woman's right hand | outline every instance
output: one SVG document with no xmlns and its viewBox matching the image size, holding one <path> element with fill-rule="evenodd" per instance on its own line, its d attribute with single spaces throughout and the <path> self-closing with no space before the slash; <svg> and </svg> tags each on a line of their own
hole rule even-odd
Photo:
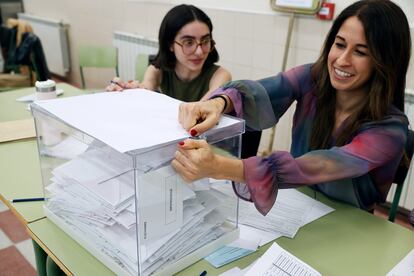
<svg viewBox="0 0 414 276">
<path fill-rule="evenodd" d="M 119 77 L 115 77 L 111 82 L 105 89 L 107 91 L 117 91 L 119 92 L 125 90 L 123 89 L 128 89 L 141 88 L 139 82 L 134 80 L 131 80 L 127 82 L 123 82 Z"/>
<path fill-rule="evenodd" d="M 177 171 L 186 182 L 192 182 L 203 178 L 210 177 L 218 179 L 226 179 L 238 182 L 245 182 L 244 173 L 243 161 L 239 159 L 222 156 L 215 153 L 209 145 L 206 140 L 188 139 L 180 142 L 177 151 L 175 152 L 174 159 L 171 163 L 172 167 Z"/>
<path fill-rule="evenodd" d="M 223 108 L 225 104 L 223 98 L 214 98 L 207 101 L 192 102 L 188 103 L 184 103 L 180 104 L 179 109 L 179 122 L 182 126 L 185 129 L 193 136 L 197 136 L 201 134 L 210 129 L 216 125 L 220 119 Z"/>
<path fill-rule="evenodd" d="M 219 170 L 220 166 L 218 164 L 217 155 L 213 152 L 211 148 L 205 140 L 199 140 L 187 139 L 179 143 L 178 150 L 175 152 L 174 159 L 171 164 L 173 168 L 177 171 L 186 182 L 191 182 L 207 177 L 214 177 Z"/>
</svg>

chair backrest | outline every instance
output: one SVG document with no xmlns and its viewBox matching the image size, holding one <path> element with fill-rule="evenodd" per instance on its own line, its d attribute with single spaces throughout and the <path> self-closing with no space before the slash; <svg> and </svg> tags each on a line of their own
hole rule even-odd
<svg viewBox="0 0 414 276">
<path fill-rule="evenodd" d="M 138 54 L 136 61 L 136 72 L 135 76 L 136 80 L 140 81 L 141 82 L 143 80 L 144 76 L 145 73 L 149 63 L 149 56 L 146 54 Z"/>
<path fill-rule="evenodd" d="M 394 177 L 394 181 L 392 181 L 396 184 L 396 188 L 389 213 L 388 220 L 392 222 L 394 222 L 396 216 L 401 195 L 404 183 L 409 169 L 409 164 L 407 164 L 408 166 L 403 165 L 399 164 L 401 165 L 398 168 Z M 414 149 L 414 131 L 410 130 L 408 132 L 406 144 L 405 149 L 406 155 L 410 162 L 412 158 Z"/>
<path fill-rule="evenodd" d="M 117 48 L 112 47 L 92 46 L 81 46 L 79 49 L 79 60 L 80 72 L 82 84 L 82 88 L 85 89 L 85 81 L 83 69 L 84 67 L 107 68 L 114 68 L 117 77 L 118 75 L 119 77 Z"/>
</svg>

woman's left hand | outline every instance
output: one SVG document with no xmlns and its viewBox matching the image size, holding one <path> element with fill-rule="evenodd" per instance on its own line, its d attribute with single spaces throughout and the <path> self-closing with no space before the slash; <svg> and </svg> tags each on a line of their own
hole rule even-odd
<svg viewBox="0 0 414 276">
<path fill-rule="evenodd" d="M 214 127 L 220 119 L 222 114 L 221 113 L 225 104 L 222 98 L 215 98 L 207 101 L 192 102 L 186 103 L 181 103 L 179 107 L 179 114 L 178 118 L 179 122 L 183 128 L 190 132 L 191 136 L 197 136 Z"/>
<path fill-rule="evenodd" d="M 175 158 L 171 164 L 173 167 L 181 176 L 186 182 L 192 182 L 202 178 L 209 177 L 214 177 L 216 171 L 219 169 L 217 165 L 217 158 L 215 154 L 211 148 L 205 140 L 186 139 L 185 141 L 179 143 L 179 147 L 175 154 Z"/>
</svg>

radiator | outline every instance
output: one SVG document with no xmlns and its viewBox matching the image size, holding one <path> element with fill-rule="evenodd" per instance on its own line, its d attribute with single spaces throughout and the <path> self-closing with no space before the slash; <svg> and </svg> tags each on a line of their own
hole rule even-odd
<svg viewBox="0 0 414 276">
<path fill-rule="evenodd" d="M 400 199 L 399 206 L 405 209 L 410 210 L 414 209 L 414 167 L 413 169 L 414 162 L 414 158 L 410 165 L 408 173 L 403 186 L 403 190 Z M 409 120 L 411 129 L 413 128 L 414 124 L 414 90 L 407 90 L 405 98 L 405 112 Z M 392 202 L 393 197 L 395 192 L 395 184 L 393 184 L 387 198 L 387 202 Z"/>
<path fill-rule="evenodd" d="M 124 80 L 129 80 L 136 79 L 136 68 L 137 58 L 138 54 L 147 54 L 149 55 L 156 54 L 158 50 L 158 40 L 149 39 L 139 35 L 124 32 L 116 31 L 113 38 L 113 44 L 118 50 L 118 62 L 120 78 Z"/>
<path fill-rule="evenodd" d="M 23 13 L 19 13 L 18 18 L 28 22 L 32 26 L 34 34 L 35 34 L 40 38 L 45 55 L 47 64 L 50 72 L 60 76 L 65 76 L 69 72 L 70 68 L 69 50 L 67 30 L 68 26 L 60 21 L 38 17 L 36 16 Z"/>
</svg>

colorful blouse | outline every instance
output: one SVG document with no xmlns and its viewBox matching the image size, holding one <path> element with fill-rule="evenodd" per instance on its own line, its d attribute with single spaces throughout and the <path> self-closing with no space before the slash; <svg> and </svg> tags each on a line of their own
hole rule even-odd
<svg viewBox="0 0 414 276">
<path fill-rule="evenodd" d="M 300 66 L 278 75 L 257 81 L 237 81 L 231 82 L 214 92 L 212 97 L 222 94 L 229 96 L 233 103 L 235 116 L 245 119 L 247 127 L 254 129 L 264 129 L 274 126 L 294 101 L 296 101 L 296 108 L 293 120 L 291 152 L 277 151 L 266 157 L 254 157 L 243 159 L 245 183 L 234 184 L 234 189 L 237 195 L 243 199 L 254 202 L 257 209 L 264 215 L 271 209 L 276 199 L 278 189 L 311 185 L 329 197 L 346 202 L 363 209 L 371 209 L 375 203 L 384 201 L 391 185 L 397 168 L 402 157 L 407 135 L 408 125 L 407 117 L 395 107 L 391 106 L 387 115 L 382 120 L 364 123 L 348 144 L 340 147 L 333 146 L 329 149 L 310 151 L 309 146 L 312 125 L 316 110 L 316 101 L 315 90 L 311 77 L 311 64 Z"/>
</svg>

